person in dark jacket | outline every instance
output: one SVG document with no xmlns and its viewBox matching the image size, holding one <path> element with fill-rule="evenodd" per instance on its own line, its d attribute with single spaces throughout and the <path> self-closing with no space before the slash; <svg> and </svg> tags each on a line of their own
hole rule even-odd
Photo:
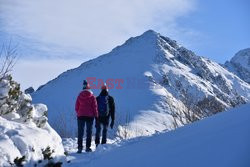
<svg viewBox="0 0 250 167">
<path fill-rule="evenodd" d="M 90 87 L 86 80 L 84 80 L 83 83 L 83 91 L 78 95 L 75 106 L 75 110 L 77 115 L 78 131 L 78 149 L 77 153 L 81 153 L 83 148 L 83 144 L 82 146 L 83 140 L 84 130 L 85 124 L 86 126 L 87 135 L 86 142 L 86 152 L 90 152 L 92 151 L 90 147 L 91 145 L 92 133 L 92 129 L 94 118 L 98 119 L 97 103 L 96 99 L 92 92 L 90 91 Z"/>
<path fill-rule="evenodd" d="M 106 144 L 107 140 L 107 132 L 109 124 L 110 118 L 111 116 L 111 121 L 110 126 L 112 130 L 114 126 L 115 116 L 115 104 L 114 99 L 113 97 L 109 95 L 108 90 L 106 85 L 103 85 L 102 88 L 100 95 L 97 98 L 98 109 L 98 113 L 99 117 L 98 116 L 98 121 L 96 121 L 96 133 L 95 140 L 96 148 L 100 143 L 100 134 L 102 129 L 102 139 L 101 144 Z"/>
</svg>

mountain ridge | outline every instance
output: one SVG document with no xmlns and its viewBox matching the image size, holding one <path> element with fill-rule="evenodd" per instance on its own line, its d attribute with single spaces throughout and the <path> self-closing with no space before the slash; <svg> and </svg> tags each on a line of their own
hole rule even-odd
<svg viewBox="0 0 250 167">
<path fill-rule="evenodd" d="M 139 36 L 128 39 L 124 44 L 116 47 L 110 52 L 83 63 L 78 67 L 63 73 L 34 93 L 32 95 L 35 102 L 43 102 L 49 107 L 49 120 L 51 120 L 51 125 L 63 136 L 72 136 L 76 134 L 74 122 L 75 118 L 74 105 L 75 99 L 81 89 L 82 80 L 88 77 L 93 77 L 104 80 L 113 79 L 113 84 L 115 84 L 115 79 L 123 79 L 123 89 L 110 89 L 111 96 L 114 96 L 117 103 L 117 125 L 115 135 L 122 137 L 129 132 L 129 137 L 141 135 L 150 135 L 157 131 L 170 130 L 191 122 L 198 120 L 213 114 L 223 111 L 228 108 L 243 104 L 250 100 L 250 85 L 245 82 L 233 74 L 217 63 L 203 57 L 196 56 L 195 53 L 187 49 L 180 45 L 175 41 L 161 35 L 155 31 L 149 30 Z M 61 119 L 64 125 L 57 125 L 58 118 Z M 94 89 L 95 96 L 100 90 Z M 125 119 L 129 117 L 129 121 Z"/>
</svg>

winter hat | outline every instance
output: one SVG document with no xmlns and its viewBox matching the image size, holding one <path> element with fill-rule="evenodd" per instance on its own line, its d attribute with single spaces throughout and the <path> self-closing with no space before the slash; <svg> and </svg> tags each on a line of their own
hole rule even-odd
<svg viewBox="0 0 250 167">
<path fill-rule="evenodd" d="M 103 90 L 109 91 L 108 90 L 108 88 L 105 82 L 104 85 L 100 88 Z"/>
<path fill-rule="evenodd" d="M 102 85 L 100 95 L 103 96 L 107 96 L 108 94 L 108 88 L 106 84 L 104 82 L 104 85 Z"/>
<path fill-rule="evenodd" d="M 86 80 L 84 80 L 83 83 L 83 89 L 90 89 L 90 86 Z"/>
</svg>

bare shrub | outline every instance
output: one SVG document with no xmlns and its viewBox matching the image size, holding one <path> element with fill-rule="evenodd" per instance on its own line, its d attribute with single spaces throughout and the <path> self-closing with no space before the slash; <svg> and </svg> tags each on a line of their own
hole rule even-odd
<svg viewBox="0 0 250 167">
<path fill-rule="evenodd" d="M 1 48 L 0 49 L 0 79 L 4 78 L 7 75 L 12 71 L 15 64 L 16 64 L 17 56 L 17 46 L 13 46 L 11 41 L 7 44 L 9 45 L 2 44 Z"/>
<path fill-rule="evenodd" d="M 117 136 L 123 139 L 128 139 L 129 137 L 129 124 L 131 120 L 131 114 L 128 112 L 126 112 L 125 117 L 125 119 L 118 119 L 117 126 Z"/>
</svg>

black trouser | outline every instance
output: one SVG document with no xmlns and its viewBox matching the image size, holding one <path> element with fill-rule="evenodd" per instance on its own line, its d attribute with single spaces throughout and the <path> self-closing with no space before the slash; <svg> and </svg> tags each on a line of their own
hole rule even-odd
<svg viewBox="0 0 250 167">
<path fill-rule="evenodd" d="M 107 140 L 107 133 L 109 121 L 109 117 L 99 117 L 99 126 L 96 126 L 96 131 L 95 144 L 100 144 L 100 138 L 101 128 L 102 130 L 102 140 L 101 144 L 106 144 Z"/>
<path fill-rule="evenodd" d="M 86 143 L 86 148 L 90 148 L 91 144 L 92 134 L 92 129 L 94 117 L 93 117 L 82 116 L 77 118 L 78 126 L 78 150 L 82 150 L 83 148 L 83 144 L 82 146 L 83 141 L 84 129 L 86 123 L 86 130 L 87 134 Z"/>
</svg>

